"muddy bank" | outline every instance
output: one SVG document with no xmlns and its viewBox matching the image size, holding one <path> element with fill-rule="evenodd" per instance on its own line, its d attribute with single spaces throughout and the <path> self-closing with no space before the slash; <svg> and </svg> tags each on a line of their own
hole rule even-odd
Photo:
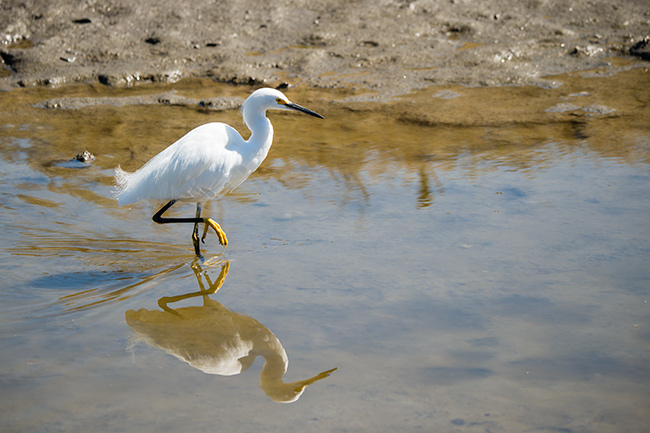
<svg viewBox="0 0 650 433">
<path fill-rule="evenodd" d="M 52 0 L 48 2 L 8 0 L 0 5 L 0 53 L 3 61 L 0 88 L 42 85 L 59 85 L 77 82 L 99 82 L 111 86 L 127 86 L 142 82 L 173 82 L 188 77 L 210 77 L 222 82 L 276 85 L 286 83 L 325 87 L 369 89 L 380 98 L 435 84 L 499 85 L 504 84 L 534 84 L 552 88 L 557 84 L 543 78 L 548 75 L 593 68 L 617 68 L 610 58 L 618 55 L 643 62 L 648 51 L 643 42 L 650 26 L 650 5 L 644 0 L 630 0 L 613 3 L 606 0 L 565 2 L 560 0 L 518 2 L 499 0 L 478 3 L 470 0 L 360 1 L 327 0 L 316 2 L 281 0 L 266 4 L 201 0 L 188 3 L 165 0 L 133 2 Z"/>
</svg>

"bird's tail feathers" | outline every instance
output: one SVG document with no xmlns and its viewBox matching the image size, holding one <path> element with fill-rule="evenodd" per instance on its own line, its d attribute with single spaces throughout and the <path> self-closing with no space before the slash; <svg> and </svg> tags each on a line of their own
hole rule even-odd
<svg viewBox="0 0 650 433">
<path fill-rule="evenodd" d="M 125 171 L 118 165 L 115 169 L 114 179 L 116 188 L 115 187 L 114 194 L 117 199 L 123 194 L 128 185 L 129 178 L 131 174 Z"/>
</svg>

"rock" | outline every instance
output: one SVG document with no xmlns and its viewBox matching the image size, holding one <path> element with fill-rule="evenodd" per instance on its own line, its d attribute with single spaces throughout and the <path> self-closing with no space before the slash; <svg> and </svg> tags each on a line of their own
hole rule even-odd
<svg viewBox="0 0 650 433">
<path fill-rule="evenodd" d="M 89 151 L 85 150 L 74 157 L 70 159 L 66 160 L 55 160 L 48 163 L 44 165 L 47 167 L 55 166 L 58 167 L 76 169 L 82 169 L 90 167 L 95 160 L 95 156 L 91 153 Z"/>
<path fill-rule="evenodd" d="M 629 50 L 630 55 L 640 58 L 647 61 L 650 61 L 650 37 L 647 37 L 635 43 Z"/>
<path fill-rule="evenodd" d="M 545 110 L 547 112 L 552 112 L 561 113 L 565 112 L 570 111 L 580 110 L 583 107 L 570 103 L 564 102 L 556 105 Z"/>
<path fill-rule="evenodd" d="M 584 46 L 576 46 L 570 53 L 571 55 L 578 56 L 585 56 L 590 57 L 604 52 L 604 48 L 593 45 L 588 45 Z"/>
</svg>

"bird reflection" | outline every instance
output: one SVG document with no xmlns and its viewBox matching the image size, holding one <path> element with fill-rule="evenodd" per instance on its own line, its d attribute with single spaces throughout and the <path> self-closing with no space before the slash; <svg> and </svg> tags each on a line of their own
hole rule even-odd
<svg viewBox="0 0 650 433">
<path fill-rule="evenodd" d="M 266 327 L 251 317 L 231 310 L 209 297 L 222 286 L 229 269 L 229 262 L 225 261 L 221 265 L 221 271 L 216 281 L 212 282 L 207 272 L 203 272 L 199 264 L 195 262 L 192 266 L 201 291 L 175 296 L 162 298 L 157 302 L 162 310 L 130 310 L 125 313 L 127 324 L 135 331 L 137 338 L 176 357 L 197 369 L 209 374 L 228 376 L 240 374 L 251 366 L 257 356 L 262 356 L 265 361 L 261 374 L 261 386 L 265 393 L 274 401 L 287 403 L 296 401 L 308 386 L 329 376 L 336 368 L 325 371 L 311 378 L 285 384 L 283 378 L 288 366 L 288 357 L 279 339 Z M 202 297 L 203 305 L 171 309 L 170 304 L 195 297 Z M 206 289 L 202 277 L 208 282 Z"/>
</svg>

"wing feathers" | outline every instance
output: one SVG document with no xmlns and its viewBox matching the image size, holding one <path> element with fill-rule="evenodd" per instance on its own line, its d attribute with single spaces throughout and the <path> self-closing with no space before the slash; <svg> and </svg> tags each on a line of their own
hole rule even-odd
<svg viewBox="0 0 650 433">
<path fill-rule="evenodd" d="M 221 123 L 209 123 L 194 129 L 157 155 L 134 173 L 127 173 L 118 166 L 115 171 L 116 193 L 120 205 L 133 203 L 142 199 L 189 199 L 201 201 L 221 193 L 229 180 L 232 168 L 241 165 L 243 157 L 241 151 L 245 142 L 233 128 Z"/>
</svg>

